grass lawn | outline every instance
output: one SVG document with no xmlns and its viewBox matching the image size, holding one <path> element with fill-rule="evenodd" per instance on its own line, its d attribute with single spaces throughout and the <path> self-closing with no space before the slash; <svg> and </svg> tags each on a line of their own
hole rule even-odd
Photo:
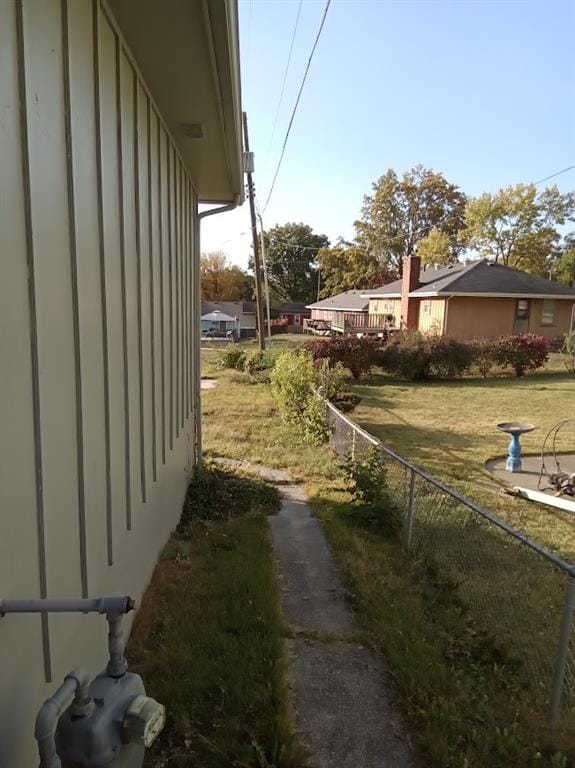
<svg viewBox="0 0 575 768">
<path fill-rule="evenodd" d="M 146 765 L 155 768 L 295 768 L 300 764 L 292 738 L 287 708 L 282 651 L 284 631 L 279 611 L 276 578 L 267 520 L 260 512 L 270 506 L 270 488 L 261 489 L 249 480 L 234 480 L 228 492 L 217 482 L 208 492 L 221 494 L 211 499 L 203 483 L 198 506 L 222 516 L 222 503 L 230 507 L 230 494 L 244 494 L 238 503 L 249 516 L 195 522 L 170 541 L 158 565 L 136 619 L 128 649 L 130 668 L 144 676 L 148 693 L 167 706 L 168 726 L 153 749 L 148 753 Z M 250 516 L 250 504 L 256 514 Z"/>
<path fill-rule="evenodd" d="M 438 768 L 501 768 L 509 766 L 560 768 L 575 765 L 575 735 L 568 720 L 551 735 L 545 725 L 544 691 L 537 691 L 538 681 L 550 671 L 532 668 L 531 659 L 552 659 L 560 588 L 551 569 L 533 567 L 529 555 L 509 548 L 509 542 L 466 522 L 466 534 L 481 540 L 485 559 L 478 562 L 464 551 L 459 562 L 466 571 L 442 570 L 451 563 L 407 556 L 399 540 L 391 540 L 364 523 L 351 502 L 346 485 L 327 448 L 310 446 L 279 420 L 268 385 L 252 384 L 239 372 L 220 372 L 220 386 L 203 394 L 205 452 L 286 468 L 304 481 L 313 507 L 325 526 L 335 554 L 342 566 L 362 628 L 385 656 L 396 695 L 403 710 L 411 736 L 421 755 L 421 764 Z M 393 412 L 392 392 L 405 398 L 403 421 L 386 416 L 399 432 L 399 425 L 411 424 L 413 445 L 417 444 L 416 434 L 429 436 L 433 430 L 442 441 L 452 434 L 440 420 L 433 428 L 412 423 L 423 387 L 378 381 L 357 386 L 365 399 L 360 408 L 362 423 L 377 426 L 376 412 L 384 407 Z M 546 392 L 555 387 L 571 387 L 571 381 L 561 374 L 546 373 L 517 382 L 510 379 L 450 385 L 424 385 L 431 390 L 442 387 L 444 402 L 447 390 L 467 389 L 479 394 L 484 389 L 504 393 L 506 387 Z M 418 454 L 405 442 L 403 452 L 461 487 L 475 489 L 461 465 L 448 477 L 450 454 L 417 445 Z M 444 532 L 447 522 L 455 528 L 462 524 L 449 508 L 441 521 L 426 532 Z M 477 412 L 487 442 L 492 423 L 482 411 L 493 396 L 486 395 Z M 489 493 L 480 499 L 493 509 L 497 496 Z M 473 412 L 460 421 L 469 435 Z M 477 608 L 488 610 L 491 621 L 483 624 Z M 450 413 L 449 403 L 442 403 L 444 417 Z M 481 476 L 481 466 L 486 456 L 478 460 L 477 476 Z M 379 422 L 380 435 L 385 438 L 385 423 Z M 516 412 L 500 414 L 494 405 L 498 420 Z M 473 452 L 469 439 L 461 447 Z M 494 441 L 506 442 L 493 431 Z"/>
<path fill-rule="evenodd" d="M 575 414 L 575 378 L 566 372 L 558 355 L 553 355 L 546 368 L 521 378 L 496 378 L 414 383 L 396 381 L 382 376 L 352 388 L 363 399 L 353 414 L 353 419 L 409 460 L 451 485 L 468 497 L 485 506 L 533 538 L 558 552 L 568 560 L 575 560 L 575 515 L 515 499 L 483 489 L 476 481 L 492 478 L 483 467 L 488 459 L 506 454 L 508 437 L 497 431 L 495 425 L 503 421 L 527 421 L 536 424 L 536 430 L 522 437 L 523 452 L 539 453 L 546 433 L 553 424 Z M 575 451 L 575 429 L 566 430 L 563 448 Z"/>
</svg>

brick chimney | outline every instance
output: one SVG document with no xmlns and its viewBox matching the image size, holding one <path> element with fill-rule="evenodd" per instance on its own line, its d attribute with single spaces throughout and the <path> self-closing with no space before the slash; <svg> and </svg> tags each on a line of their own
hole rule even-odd
<svg viewBox="0 0 575 768">
<path fill-rule="evenodd" d="M 401 297 L 401 307 L 402 327 L 407 329 L 414 330 L 418 328 L 419 309 L 419 299 L 409 298 L 409 293 L 415 290 L 419 287 L 419 283 L 421 264 L 421 259 L 417 256 L 410 256 L 404 260 L 403 271 Z"/>
</svg>

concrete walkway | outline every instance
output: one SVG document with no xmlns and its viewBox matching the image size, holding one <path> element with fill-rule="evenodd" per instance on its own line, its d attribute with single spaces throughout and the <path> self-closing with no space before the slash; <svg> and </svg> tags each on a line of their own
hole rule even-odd
<svg viewBox="0 0 575 768">
<path fill-rule="evenodd" d="M 287 641 L 290 683 L 297 732 L 309 752 L 309 768 L 408 768 L 415 765 L 413 754 L 400 733 L 387 693 L 384 667 L 381 657 L 372 650 L 353 641 L 356 625 L 354 616 L 347 603 L 344 587 L 321 525 L 313 515 L 302 488 L 296 485 L 284 485 L 279 487 L 283 497 L 281 512 L 270 521 L 281 586 L 281 605 L 286 621 L 296 638 Z"/>
</svg>

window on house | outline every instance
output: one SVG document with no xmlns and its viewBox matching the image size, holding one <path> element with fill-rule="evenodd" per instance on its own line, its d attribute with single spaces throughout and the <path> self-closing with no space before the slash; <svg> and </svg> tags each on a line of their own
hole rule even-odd
<svg viewBox="0 0 575 768">
<path fill-rule="evenodd" d="M 556 319 L 556 300 L 549 300 L 545 299 L 547 300 L 543 300 L 541 320 L 541 325 L 551 326 L 555 325 Z"/>
<path fill-rule="evenodd" d="M 394 302 L 392 301 L 386 301 L 383 306 L 383 313 L 385 314 L 392 313 L 394 309 Z"/>
<path fill-rule="evenodd" d="M 529 313 L 529 301 L 525 299 L 521 299 L 517 301 L 516 310 L 516 319 L 528 319 Z"/>
<path fill-rule="evenodd" d="M 431 300 L 424 300 L 422 304 L 423 314 L 426 315 L 430 315 L 431 313 Z"/>
</svg>

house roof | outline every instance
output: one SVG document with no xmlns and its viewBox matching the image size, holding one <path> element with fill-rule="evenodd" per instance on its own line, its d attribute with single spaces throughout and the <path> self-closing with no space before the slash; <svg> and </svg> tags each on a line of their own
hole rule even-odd
<svg viewBox="0 0 575 768">
<path fill-rule="evenodd" d="M 305 302 L 288 302 L 278 306 L 277 309 L 280 313 L 309 314 L 308 308 Z"/>
<path fill-rule="evenodd" d="M 216 312 L 223 313 L 232 317 L 233 318 L 245 314 L 243 307 L 244 302 L 238 301 L 234 302 L 230 301 L 217 302 L 207 301 L 201 301 L 201 313 L 202 317 L 210 313 Z"/>
<path fill-rule="evenodd" d="M 409 294 L 413 297 L 421 297 L 441 295 L 449 296 L 453 295 L 485 297 L 550 298 L 575 299 L 575 289 L 522 271 L 486 260 L 480 260 L 465 264 L 458 263 L 439 269 L 429 269 L 421 271 L 418 288 Z M 390 298 L 400 297 L 402 281 L 397 280 L 371 292 L 364 292 L 364 297 L 371 293 L 372 297 Z"/>
<path fill-rule="evenodd" d="M 238 21 L 238 0 L 180 0 L 166 3 L 155 0 L 108 0 L 108 5 L 162 116 L 192 177 L 200 202 L 235 202 L 243 200 L 243 154 Z"/>
<path fill-rule="evenodd" d="M 236 322 L 237 317 L 233 317 L 224 313 L 219 310 L 215 310 L 207 313 L 201 317 L 201 321 L 224 322 Z"/>
<path fill-rule="evenodd" d="M 342 311 L 364 311 L 368 309 L 369 300 L 361 290 L 350 290 L 308 305 L 309 309 L 337 310 Z"/>
</svg>

